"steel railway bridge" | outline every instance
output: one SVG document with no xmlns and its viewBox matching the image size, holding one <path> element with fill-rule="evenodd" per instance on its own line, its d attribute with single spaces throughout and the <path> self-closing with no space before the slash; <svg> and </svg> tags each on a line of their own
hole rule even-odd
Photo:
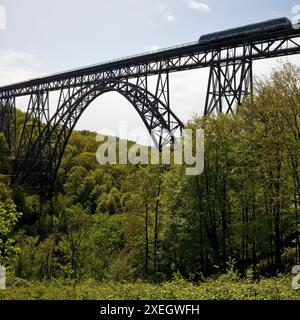
<svg viewBox="0 0 300 320">
<path fill-rule="evenodd" d="M 170 104 L 169 75 L 174 72 L 208 67 L 210 71 L 205 106 L 205 114 L 234 112 L 245 96 L 251 93 L 253 81 L 252 65 L 255 60 L 291 55 L 300 53 L 300 30 L 288 29 L 265 34 L 256 33 L 240 39 L 231 39 L 221 42 L 202 44 L 195 42 L 158 51 L 129 57 L 104 63 L 2 87 L 0 89 L 0 132 L 4 133 L 9 152 L 14 155 L 11 179 L 12 183 L 27 184 L 49 192 L 53 190 L 58 170 L 67 144 L 71 134 L 84 111 L 94 99 L 107 92 L 115 91 L 124 96 L 136 109 L 158 148 L 170 143 L 175 133 L 182 128 L 183 124 L 173 112 Z M 16 97 L 29 96 L 29 102 L 21 136 L 16 144 Z M 59 100 L 55 114 L 50 117 L 49 106 L 50 92 L 59 91 Z M 149 76 L 155 76 L 157 83 L 155 92 L 150 92 L 148 82 Z"/>
</svg>

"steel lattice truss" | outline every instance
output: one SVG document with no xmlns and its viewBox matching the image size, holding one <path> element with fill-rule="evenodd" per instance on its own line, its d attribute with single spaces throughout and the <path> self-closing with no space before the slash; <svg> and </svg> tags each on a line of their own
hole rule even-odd
<svg viewBox="0 0 300 320">
<path fill-rule="evenodd" d="M 240 40 L 234 40 L 216 44 L 206 45 L 194 43 L 173 48 L 162 51 L 126 58 L 80 69 L 69 71 L 0 88 L 0 131 L 4 133 L 7 143 L 7 152 L 14 153 L 16 158 L 12 178 L 12 182 L 25 183 L 43 189 L 53 190 L 56 177 L 65 149 L 71 134 L 82 114 L 94 99 L 107 92 L 115 91 L 124 96 L 133 106 L 138 113 L 159 149 L 174 141 L 174 137 L 183 127 L 182 123 L 171 110 L 169 78 L 170 73 L 193 69 L 209 67 L 210 71 L 205 108 L 205 114 L 218 113 L 233 113 L 244 97 L 252 92 L 253 77 L 252 66 L 254 60 L 295 54 L 300 53 L 300 31 L 291 29 L 264 35 L 256 35 Z M 15 97 L 30 96 L 29 103 L 20 141 L 16 147 L 16 120 Z M 49 104 L 50 94 L 53 90 L 60 93 L 57 109 L 53 117 L 49 117 Z M 156 76 L 156 89 L 150 93 L 148 82 L 149 76 Z"/>
</svg>

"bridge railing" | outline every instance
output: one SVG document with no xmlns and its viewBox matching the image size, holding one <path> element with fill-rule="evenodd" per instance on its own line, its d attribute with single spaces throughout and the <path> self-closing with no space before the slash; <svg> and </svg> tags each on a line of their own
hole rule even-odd
<svg viewBox="0 0 300 320">
<path fill-rule="evenodd" d="M 42 79 L 46 77 L 50 77 L 62 75 L 68 73 L 74 72 L 87 69 L 94 68 L 113 63 L 145 56 L 157 53 L 164 52 L 181 48 L 187 47 L 198 44 L 198 41 L 193 41 L 195 42 L 191 42 L 178 45 L 159 49 L 151 51 L 149 51 L 137 54 L 109 60 L 99 63 L 88 65 L 82 67 L 71 69 L 66 70 L 61 72 L 58 72 L 33 78 L 28 80 L 9 84 L 11 86 L 20 84 L 31 81 Z"/>
<path fill-rule="evenodd" d="M 191 42 L 178 45 L 159 49 L 155 50 L 127 56 L 119 58 L 109 60 L 99 63 L 89 65 L 82 67 L 71 69 L 61 72 L 55 73 L 48 76 L 55 76 L 60 75 L 66 73 L 78 71 L 82 70 L 96 67 L 121 61 L 145 56 L 152 54 L 169 51 L 169 50 L 173 50 L 181 48 L 187 47 L 198 44 L 198 41 L 193 41 L 195 42 Z M 39 79 L 44 77 L 40 77 L 37 79 Z"/>
</svg>

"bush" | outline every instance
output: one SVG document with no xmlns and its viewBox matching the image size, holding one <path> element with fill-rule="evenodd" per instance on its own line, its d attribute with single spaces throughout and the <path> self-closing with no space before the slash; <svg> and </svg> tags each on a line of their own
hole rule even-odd
<svg viewBox="0 0 300 320">
<path fill-rule="evenodd" d="M 30 282 L 18 279 L 8 279 L 8 289 L 0 291 L 0 299 L 5 300 L 93 300 L 202 300 L 299 300 L 300 296 L 300 292 L 291 288 L 291 276 L 287 275 L 281 275 L 277 278 L 265 278 L 258 281 L 254 281 L 249 279 L 230 281 L 227 276 L 222 276 L 215 280 L 205 280 L 200 284 L 196 284 L 187 281 L 180 277 L 176 274 L 172 281 L 159 284 L 153 284 L 140 281 L 133 283 L 100 283 L 94 280 L 90 279 L 80 282 L 73 280 L 58 280 L 39 282 Z"/>
</svg>

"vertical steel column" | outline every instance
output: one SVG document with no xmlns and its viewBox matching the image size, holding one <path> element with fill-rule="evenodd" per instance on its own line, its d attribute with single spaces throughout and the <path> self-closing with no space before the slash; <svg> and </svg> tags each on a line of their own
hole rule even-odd
<svg viewBox="0 0 300 320">
<path fill-rule="evenodd" d="M 216 58 L 210 66 L 210 73 L 209 77 L 205 107 L 205 115 L 216 113 L 218 114 L 223 113 L 229 114 L 230 113 L 234 113 L 236 108 L 241 105 L 243 97 L 252 94 L 253 88 L 252 59 L 250 58 L 246 58 L 246 55 L 251 56 L 251 46 L 243 46 L 243 57 L 237 60 L 237 49 L 227 49 L 224 56 L 224 52 L 219 51 L 216 56 Z"/>
<path fill-rule="evenodd" d="M 153 103 L 152 108 L 156 110 L 149 115 L 149 110 L 143 108 L 148 104 L 145 103 L 143 104 L 142 113 L 144 117 L 148 120 L 152 129 L 152 136 L 155 136 L 159 143 L 159 149 L 161 150 L 163 146 L 169 143 L 174 143 L 174 138 L 172 134 L 170 135 L 174 128 L 178 127 L 178 123 L 177 119 L 175 120 L 171 113 L 170 106 L 170 96 L 169 73 L 167 72 L 163 73 L 159 73 L 157 79 L 156 83 Z M 147 75 L 137 78 L 136 85 L 147 94 L 142 98 L 147 99 L 149 90 L 148 85 L 148 79 Z M 161 129 L 154 117 L 155 114 L 159 114 L 163 118 L 167 125 L 167 128 Z M 170 141 L 166 141 L 167 138 Z M 147 118 L 150 116 L 152 118 Z"/>
<path fill-rule="evenodd" d="M 11 97 L 0 101 L 0 131 L 4 136 L 4 144 L 0 150 L 0 154 L 1 158 L 5 161 L 3 162 L 4 168 L 2 168 L 4 174 L 11 178 L 13 170 L 15 156 L 16 150 L 16 113 L 15 98 Z"/>
<path fill-rule="evenodd" d="M 16 162 L 18 167 L 14 168 L 14 175 L 13 180 L 17 179 L 16 178 L 15 173 L 20 172 L 20 168 L 25 168 L 30 165 L 31 162 L 36 162 L 36 156 L 42 161 L 48 161 L 49 154 L 38 153 L 32 152 L 32 148 L 37 140 L 38 142 L 43 129 L 50 119 L 49 112 L 49 93 L 42 91 L 36 94 L 32 94 L 30 97 L 27 111 L 24 123 L 18 150 Z M 45 174 L 39 167 L 39 175 L 41 176 Z"/>
<path fill-rule="evenodd" d="M 5 145 L 5 150 L 1 150 L 2 152 L 7 153 L 11 155 L 15 152 L 16 144 L 16 113 L 15 98 L 11 97 L 0 102 L 0 130 L 4 135 L 6 146 Z"/>
<path fill-rule="evenodd" d="M 142 114 L 146 114 L 147 112 L 147 110 L 145 108 L 146 102 L 145 104 L 145 99 L 147 99 L 148 95 L 148 77 L 149 76 L 145 75 L 137 78 L 136 82 L 136 86 L 144 91 L 145 91 L 146 94 L 143 96 L 144 102 L 142 105 Z M 137 99 L 138 94 L 137 90 L 135 93 Z M 127 80 L 128 82 L 128 79 Z"/>
<path fill-rule="evenodd" d="M 158 110 L 161 115 L 165 120 L 167 124 L 167 130 L 172 133 L 174 126 L 174 122 L 171 117 L 170 110 L 170 94 L 169 73 L 167 72 L 165 73 L 159 73 L 157 80 L 156 90 L 155 95 L 156 99 L 155 102 L 155 106 Z M 164 136 L 166 133 L 161 132 L 160 135 L 159 139 L 159 143 L 160 149 L 166 143 L 164 140 Z M 171 134 L 169 143 L 173 144 L 175 139 L 173 135 L 172 136 Z M 163 109 L 158 101 L 162 102 L 165 106 L 166 108 Z"/>
</svg>

